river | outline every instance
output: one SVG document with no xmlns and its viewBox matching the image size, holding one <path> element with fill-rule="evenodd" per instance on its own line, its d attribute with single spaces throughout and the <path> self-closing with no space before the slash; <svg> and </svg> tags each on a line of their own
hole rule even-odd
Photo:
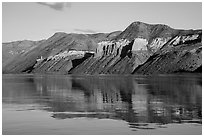
<svg viewBox="0 0 204 137">
<path fill-rule="evenodd" d="M 118 76 L 120 75 L 99 75 L 93 76 L 67 75 L 44 75 L 4 74 L 2 77 L 2 133 L 5 135 L 43 135 L 41 134 L 50 135 L 76 134 L 78 135 L 101 134 L 118 135 L 139 134 L 146 135 L 161 134 L 165 135 L 176 134 L 202 134 L 202 78 L 201 74 L 187 74 L 165 75 L 152 76 L 132 75 Z"/>
</svg>

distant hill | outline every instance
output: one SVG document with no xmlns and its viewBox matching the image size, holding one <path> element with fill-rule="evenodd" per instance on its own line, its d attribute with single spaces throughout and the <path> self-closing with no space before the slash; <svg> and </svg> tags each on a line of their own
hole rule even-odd
<svg viewBox="0 0 204 137">
<path fill-rule="evenodd" d="M 8 42 L 2 43 L 2 64 L 4 65 L 10 60 L 19 54 L 20 54 L 27 51 L 28 50 L 30 50 L 36 46 L 44 41 L 45 40 L 37 41 L 24 40 L 20 41 Z"/>
<path fill-rule="evenodd" d="M 10 58 L 4 66 L 3 64 L 3 73 L 49 73 L 72 74 L 158 74 L 165 73 L 196 72 L 201 72 L 202 64 L 202 30 L 184 30 L 174 29 L 166 25 L 160 24 L 149 24 L 141 22 L 133 22 L 123 31 L 116 31 L 109 33 L 85 34 L 79 34 L 71 33 L 69 34 L 61 32 L 56 33 L 51 37 L 46 40 L 35 42 L 24 42 L 23 47 L 18 50 L 17 46 L 12 46 L 15 47 L 13 51 L 18 51 L 18 54 L 10 56 L 15 56 L 15 58 L 7 57 L 11 52 L 5 48 L 5 44 L 3 44 L 3 50 L 7 54 L 3 56 L 5 63 L 5 58 Z"/>
</svg>

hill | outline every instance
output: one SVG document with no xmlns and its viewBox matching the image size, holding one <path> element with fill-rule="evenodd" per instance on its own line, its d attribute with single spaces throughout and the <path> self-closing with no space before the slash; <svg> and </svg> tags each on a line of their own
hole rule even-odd
<svg viewBox="0 0 204 137">
<path fill-rule="evenodd" d="M 85 34 L 76 34 L 74 33 L 68 34 L 61 32 L 56 33 L 51 37 L 28 50 L 19 54 L 3 67 L 3 73 L 49 73 L 72 74 L 152 74 L 186 72 L 201 72 L 202 64 L 202 30 L 184 30 L 174 29 L 166 25 L 160 24 L 149 24 L 141 22 L 133 22 L 123 31 L 117 31 L 109 33 Z"/>
</svg>

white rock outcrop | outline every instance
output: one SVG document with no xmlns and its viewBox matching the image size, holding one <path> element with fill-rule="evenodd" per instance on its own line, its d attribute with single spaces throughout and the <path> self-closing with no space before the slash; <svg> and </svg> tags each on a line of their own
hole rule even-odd
<svg viewBox="0 0 204 137">
<path fill-rule="evenodd" d="M 173 45 L 178 45 L 180 43 L 185 43 L 186 41 L 190 41 L 198 39 L 199 35 L 197 34 L 193 35 L 189 36 L 190 35 L 186 36 L 177 36 L 172 40 L 173 44 L 172 42 Z"/>
<path fill-rule="evenodd" d="M 171 37 L 166 37 L 168 38 L 156 38 L 149 44 L 149 48 L 153 51 L 154 51 L 154 52 L 158 50 L 164 46 L 164 44 L 167 44 L 165 43 L 171 39 Z"/>
<path fill-rule="evenodd" d="M 52 59 L 50 60 L 56 60 L 69 57 L 74 56 L 83 57 L 86 53 L 90 53 L 94 54 L 96 52 L 90 51 L 83 51 L 72 50 L 68 51 L 65 51 L 53 56 L 50 56 L 46 59 L 48 60 Z"/>
<path fill-rule="evenodd" d="M 103 55 L 116 54 L 117 49 L 119 49 L 120 52 L 122 48 L 122 47 L 127 45 L 131 42 L 126 39 L 121 39 L 117 41 L 103 41 L 98 43 L 98 47 L 97 48 L 95 57 L 99 57 Z"/>
<path fill-rule="evenodd" d="M 147 50 L 147 46 L 148 42 L 146 39 L 142 38 L 135 38 L 132 48 L 132 51 Z"/>
</svg>

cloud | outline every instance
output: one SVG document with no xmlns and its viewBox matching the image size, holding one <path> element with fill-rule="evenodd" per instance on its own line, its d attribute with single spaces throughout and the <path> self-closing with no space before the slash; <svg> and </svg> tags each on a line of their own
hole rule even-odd
<svg viewBox="0 0 204 137">
<path fill-rule="evenodd" d="M 61 11 L 65 8 L 68 7 L 66 8 L 70 8 L 71 7 L 71 3 L 69 2 L 36 2 L 41 5 L 47 6 L 55 10 Z"/>
<path fill-rule="evenodd" d="M 95 30 L 85 29 L 74 29 L 74 31 L 82 32 L 87 33 L 96 33 L 96 31 Z"/>
</svg>

